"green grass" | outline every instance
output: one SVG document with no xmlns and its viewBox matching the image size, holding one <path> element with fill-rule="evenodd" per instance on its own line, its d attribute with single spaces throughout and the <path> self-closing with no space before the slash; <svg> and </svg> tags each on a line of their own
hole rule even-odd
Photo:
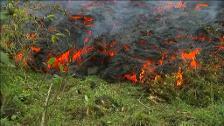
<svg viewBox="0 0 224 126">
<path fill-rule="evenodd" d="M 163 100 L 155 100 L 161 98 L 154 93 L 150 93 L 146 91 L 140 86 L 125 82 L 121 83 L 109 83 L 95 76 L 90 76 L 84 79 L 80 79 L 67 76 L 61 77 L 48 75 L 34 72 L 13 67 L 10 67 L 1 65 L 1 91 L 2 95 L 1 118 L 1 124 L 6 126 L 17 125 L 40 125 L 42 113 L 44 110 L 44 104 L 50 83 L 53 83 L 52 91 L 51 93 L 47 110 L 46 125 L 54 126 L 61 125 L 66 125 L 70 126 L 75 125 L 149 125 L 216 125 L 224 125 L 224 106 L 222 100 L 214 100 L 202 107 L 188 104 L 188 101 L 191 96 L 187 99 L 181 97 L 181 91 L 179 91 L 173 99 L 168 102 Z"/>
</svg>

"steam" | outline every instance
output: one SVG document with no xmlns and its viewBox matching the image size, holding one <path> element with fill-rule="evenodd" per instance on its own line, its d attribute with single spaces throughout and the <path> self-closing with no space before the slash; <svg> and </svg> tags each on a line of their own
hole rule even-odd
<svg viewBox="0 0 224 126">
<path fill-rule="evenodd" d="M 69 1 L 65 2 L 60 2 L 71 14 L 75 14 L 79 13 L 83 14 L 92 15 L 96 17 L 95 27 L 92 28 L 94 36 L 98 36 L 104 33 L 111 34 L 115 34 L 119 32 L 124 31 L 128 27 L 133 27 L 133 23 L 137 23 L 134 21 L 138 19 L 138 23 L 143 23 L 143 24 L 152 19 L 156 15 L 160 14 L 155 12 L 156 8 L 162 7 L 168 3 L 172 2 L 175 4 L 180 1 L 147 1 L 146 2 L 142 1 Z M 200 22 L 205 23 L 213 21 L 217 16 L 218 12 L 220 9 L 220 5 L 223 1 L 185 1 L 187 6 L 185 10 L 181 10 L 175 9 L 165 10 L 162 16 L 163 20 L 164 27 L 168 27 L 167 25 L 171 26 L 175 26 L 179 22 L 183 22 L 178 18 L 188 15 L 192 15 L 191 17 Z M 195 11 L 195 13 L 190 14 L 186 14 L 187 12 L 186 10 L 192 10 L 197 3 L 208 3 L 209 7 L 203 8 L 199 11 Z M 174 23 L 168 24 L 164 23 L 164 22 L 169 20 Z M 147 18 L 143 20 L 140 15 Z M 158 27 L 159 31 L 162 27 Z M 181 19 L 184 20 L 186 19 Z M 151 22 L 154 23 L 156 22 Z M 183 24 L 178 24 L 181 25 Z"/>
<path fill-rule="evenodd" d="M 219 5 L 223 5 L 223 1 L 184 1 L 187 7 L 183 9 L 177 9 L 173 8 L 165 10 L 161 13 L 158 13 L 156 10 L 165 6 L 170 3 L 175 4 L 181 1 L 130 1 L 132 0 L 126 1 L 118 1 L 114 0 L 102 1 L 74 1 L 68 0 L 70 1 L 46 1 L 41 3 L 52 4 L 59 4 L 68 11 L 70 15 L 75 14 L 89 15 L 94 16 L 96 20 L 95 22 L 95 26 L 90 29 L 94 32 L 93 33 L 94 38 L 103 34 L 112 35 L 119 34 L 123 35 L 127 34 L 131 34 L 130 32 L 134 31 L 135 27 L 140 25 L 146 25 L 145 29 L 144 26 L 139 29 L 137 28 L 138 31 L 142 30 L 152 29 L 159 33 L 166 32 L 170 31 L 170 27 L 178 28 L 181 27 L 190 33 L 192 33 L 202 25 L 215 20 L 218 16 L 218 14 L 222 7 Z M 202 10 L 196 11 L 194 9 L 195 5 L 199 3 L 208 3 L 209 6 L 201 9 Z M 67 17 L 60 17 L 53 24 L 58 24 L 62 21 L 67 19 Z M 160 21 L 155 21 L 155 17 L 160 17 Z M 189 23 L 196 24 L 193 26 Z M 197 23 L 200 22 L 200 25 Z"/>
</svg>

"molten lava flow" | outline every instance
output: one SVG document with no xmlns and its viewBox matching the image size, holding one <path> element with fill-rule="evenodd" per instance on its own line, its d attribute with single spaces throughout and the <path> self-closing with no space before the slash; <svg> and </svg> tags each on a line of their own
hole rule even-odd
<svg viewBox="0 0 224 126">
<path fill-rule="evenodd" d="M 195 59 L 197 54 L 199 53 L 201 49 L 200 48 L 196 48 L 196 49 L 188 53 L 183 52 L 181 55 L 182 59 L 186 61 L 187 60 L 191 60 Z"/>
<path fill-rule="evenodd" d="M 16 63 L 21 62 L 23 59 L 23 55 L 22 51 L 21 51 L 17 53 L 15 57 L 15 59 Z"/>
<path fill-rule="evenodd" d="M 198 64 L 195 59 L 191 61 L 190 64 L 191 68 L 196 69 L 198 65 Z"/>
<path fill-rule="evenodd" d="M 137 81 L 137 77 L 136 73 L 132 72 L 130 73 L 124 74 L 123 77 L 128 80 L 132 81 L 134 83 L 138 82 Z"/>
<path fill-rule="evenodd" d="M 202 7 L 208 7 L 208 3 L 199 3 L 198 5 L 197 3 L 194 9 L 197 10 L 197 11 L 202 9 Z"/>
<path fill-rule="evenodd" d="M 199 64 L 196 62 L 196 56 L 200 51 L 201 49 L 200 48 L 196 48 L 196 49 L 188 53 L 183 52 L 181 55 L 182 60 L 186 61 L 189 60 L 190 60 L 190 67 L 194 69 L 196 69 Z"/>
<path fill-rule="evenodd" d="M 73 15 L 69 17 L 69 20 L 74 21 L 80 20 L 84 17 L 81 15 Z"/>
<path fill-rule="evenodd" d="M 77 63 L 81 63 L 82 62 L 81 57 L 81 56 L 90 52 L 95 48 L 89 46 L 88 48 L 87 46 L 75 52 L 72 57 L 72 60 L 76 62 Z"/>
<path fill-rule="evenodd" d="M 84 22 L 93 22 L 94 21 L 93 17 L 89 16 L 84 16 L 83 18 Z"/>
<path fill-rule="evenodd" d="M 68 19 L 71 21 L 82 21 L 82 23 L 86 26 L 93 26 L 94 18 L 92 16 L 84 15 L 72 15 L 71 17 L 70 15 Z"/>
<path fill-rule="evenodd" d="M 38 47 L 33 46 L 32 45 L 31 50 L 36 53 L 40 52 L 41 49 Z"/>
<path fill-rule="evenodd" d="M 50 69 L 63 70 L 65 73 L 68 69 L 68 64 L 70 61 L 70 56 L 69 58 L 70 52 L 70 50 L 67 51 L 60 55 L 56 57 L 53 63 L 52 64 L 48 64 L 48 69 Z"/>
<path fill-rule="evenodd" d="M 183 85 L 183 73 L 181 67 L 179 67 L 179 69 L 177 73 L 176 74 L 176 86 L 179 87 Z"/>
</svg>

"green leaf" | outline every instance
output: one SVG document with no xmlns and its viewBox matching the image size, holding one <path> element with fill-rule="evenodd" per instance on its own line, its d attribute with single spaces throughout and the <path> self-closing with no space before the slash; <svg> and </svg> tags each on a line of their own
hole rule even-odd
<svg viewBox="0 0 224 126">
<path fill-rule="evenodd" d="M 51 65 L 55 62 L 56 58 L 54 57 L 53 57 L 48 60 L 47 64 Z"/>
<path fill-rule="evenodd" d="M 69 37 L 70 35 L 70 31 L 67 29 L 64 30 L 68 33 Z"/>
<path fill-rule="evenodd" d="M 15 120 L 17 117 L 17 115 L 12 115 L 11 118 L 13 120 Z"/>
<path fill-rule="evenodd" d="M 88 96 L 86 94 L 84 97 L 86 102 L 90 101 L 89 100 Z"/>
<path fill-rule="evenodd" d="M 52 43 L 53 43 L 57 42 L 58 38 L 56 35 L 52 35 L 51 38 Z"/>
<path fill-rule="evenodd" d="M 56 16 L 52 14 L 49 15 L 45 18 L 48 19 L 52 21 L 56 18 Z"/>
<path fill-rule="evenodd" d="M 57 33 L 54 35 L 59 36 L 65 37 L 66 36 L 62 33 Z"/>
<path fill-rule="evenodd" d="M 55 84 L 59 84 L 59 82 L 63 79 L 61 77 L 56 74 L 55 73 L 53 77 L 54 83 Z"/>
<path fill-rule="evenodd" d="M 6 15 L 8 14 L 7 11 L 1 11 L 0 14 L 0 20 L 1 22 L 6 21 L 9 17 Z"/>
<path fill-rule="evenodd" d="M 7 53 L 1 52 L 0 53 L 0 63 L 2 63 L 9 66 L 14 67 L 15 67 L 10 61 L 10 60 Z"/>
<path fill-rule="evenodd" d="M 4 63 L 5 64 L 9 64 L 10 62 L 9 58 L 7 53 L 1 52 L 0 53 L 0 62 Z"/>
</svg>

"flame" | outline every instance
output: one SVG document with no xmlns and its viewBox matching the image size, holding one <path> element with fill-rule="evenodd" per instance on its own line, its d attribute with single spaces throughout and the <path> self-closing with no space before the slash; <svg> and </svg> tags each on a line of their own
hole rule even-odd
<svg viewBox="0 0 224 126">
<path fill-rule="evenodd" d="M 181 67 L 179 67 L 178 72 L 176 74 L 176 86 L 179 87 L 183 85 L 183 73 Z"/>
<path fill-rule="evenodd" d="M 67 66 L 70 61 L 70 56 L 69 58 L 70 52 L 70 50 L 67 51 L 56 57 L 54 62 L 52 63 L 54 64 L 48 64 L 48 69 L 53 69 L 51 68 L 58 70 L 60 70 L 60 67 L 62 67 L 64 72 L 66 72 L 68 70 L 68 66 Z"/>
<path fill-rule="evenodd" d="M 17 63 L 22 63 L 23 66 L 27 66 L 27 60 L 25 59 L 28 59 L 24 56 L 25 50 L 21 50 L 23 51 L 20 51 L 16 54 L 14 58 L 16 63 L 19 64 Z"/>
<path fill-rule="evenodd" d="M 95 48 L 88 46 L 90 47 L 87 46 L 83 48 L 74 53 L 72 57 L 72 60 L 78 63 L 82 62 L 81 61 L 81 56 L 90 52 Z"/>
<path fill-rule="evenodd" d="M 155 69 L 154 68 L 152 65 L 152 61 L 151 60 L 147 60 L 143 65 L 140 71 L 139 79 L 141 83 L 142 82 L 143 82 L 146 75 L 146 72 L 150 73 L 154 72 Z"/>
<path fill-rule="evenodd" d="M 188 53 L 183 52 L 181 55 L 182 61 L 183 59 L 186 63 L 187 60 L 190 60 L 190 67 L 194 69 L 198 68 L 196 67 L 200 65 L 196 62 L 196 55 L 199 54 L 199 53 L 201 49 L 200 48 L 196 48 L 196 49 Z"/>
<path fill-rule="evenodd" d="M 202 9 L 202 7 L 208 7 L 208 3 L 199 3 L 198 5 L 197 3 L 194 9 L 194 10 L 198 10 L 197 11 Z"/>
<path fill-rule="evenodd" d="M 73 16 L 69 16 L 69 20 L 73 21 L 80 20 L 83 18 L 83 15 L 71 15 Z"/>
<path fill-rule="evenodd" d="M 36 53 L 40 52 L 41 49 L 38 47 L 33 46 L 32 45 L 31 50 Z"/>
<path fill-rule="evenodd" d="M 84 16 L 83 18 L 84 22 L 93 22 L 94 21 L 93 17 L 89 16 Z"/>
<path fill-rule="evenodd" d="M 18 62 L 22 61 L 23 57 L 23 55 L 22 51 L 20 52 L 18 52 L 15 57 L 15 61 Z"/>
<path fill-rule="evenodd" d="M 68 19 L 71 21 L 82 21 L 83 24 L 88 27 L 89 26 L 93 26 L 93 24 L 94 18 L 92 16 L 84 15 L 71 15 L 71 17 L 70 15 Z"/>
<path fill-rule="evenodd" d="M 116 55 L 116 51 L 110 50 L 108 52 L 107 50 L 107 55 L 111 57 L 115 56 Z"/>
<path fill-rule="evenodd" d="M 196 49 L 188 53 L 183 52 L 181 55 L 182 59 L 186 61 L 187 60 L 191 60 L 195 59 L 197 54 L 199 53 L 201 49 L 200 48 L 196 48 Z"/>
<path fill-rule="evenodd" d="M 130 73 L 124 74 L 123 77 L 128 80 L 132 81 L 134 83 L 138 82 L 137 81 L 137 77 L 136 73 L 132 72 Z"/>
<path fill-rule="evenodd" d="M 191 61 L 190 64 L 191 68 L 196 69 L 197 67 L 198 66 L 199 66 L 195 59 Z"/>
</svg>

